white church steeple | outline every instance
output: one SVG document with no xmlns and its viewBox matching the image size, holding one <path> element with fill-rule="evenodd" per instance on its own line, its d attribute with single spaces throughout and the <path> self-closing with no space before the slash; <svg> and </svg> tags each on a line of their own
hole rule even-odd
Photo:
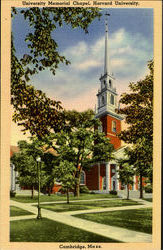
<svg viewBox="0 0 163 250">
<path fill-rule="evenodd" d="M 109 74 L 110 72 L 109 55 L 108 42 L 108 24 L 107 15 L 111 16 L 109 15 L 111 14 L 105 14 L 105 54 L 104 69 L 104 74 Z"/>
<path fill-rule="evenodd" d="M 117 107 L 118 109 L 117 98 L 117 94 L 115 86 L 115 79 L 111 73 L 111 69 L 109 52 L 109 48 L 108 46 L 109 44 L 108 17 L 106 17 L 111 15 L 107 13 L 105 15 L 105 40 L 104 59 L 104 74 L 100 76 L 101 87 L 97 94 L 98 104 L 97 110 L 96 117 L 101 117 L 105 115 L 111 115 L 111 116 L 119 118 L 119 116 L 116 112 Z"/>
</svg>

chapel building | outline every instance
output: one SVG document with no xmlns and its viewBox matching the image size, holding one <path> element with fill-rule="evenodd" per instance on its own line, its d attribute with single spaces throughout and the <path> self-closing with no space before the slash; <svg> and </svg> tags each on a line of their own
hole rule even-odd
<svg viewBox="0 0 163 250">
<path fill-rule="evenodd" d="M 121 132 L 122 120 L 124 119 L 122 115 L 117 114 L 116 110 L 118 109 L 118 105 L 117 98 L 118 95 L 116 91 L 116 80 L 111 71 L 111 67 L 110 63 L 108 43 L 109 43 L 108 32 L 108 23 L 106 18 L 105 21 L 105 40 L 104 63 L 104 72 L 101 76 L 99 80 L 100 80 L 100 89 L 98 90 L 97 97 L 98 105 L 97 103 L 96 118 L 100 119 L 102 125 L 100 130 L 105 133 L 105 136 L 109 138 L 111 143 L 114 147 L 114 154 L 115 158 L 124 158 L 124 148 L 127 146 L 122 146 L 121 140 L 116 136 Z M 118 171 L 119 167 L 116 162 L 117 161 L 113 160 L 108 162 L 99 162 L 94 165 L 89 171 L 85 171 L 82 175 L 81 183 L 85 184 L 89 189 L 89 190 L 93 190 L 99 192 L 108 192 L 112 190 L 118 191 L 127 187 L 121 185 L 118 178 Z M 134 177 L 134 183 L 131 189 L 138 190 L 138 177 Z"/>
</svg>

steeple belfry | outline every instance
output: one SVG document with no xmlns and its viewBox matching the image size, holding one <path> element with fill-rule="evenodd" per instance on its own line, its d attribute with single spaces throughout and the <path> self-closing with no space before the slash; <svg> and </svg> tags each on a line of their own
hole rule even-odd
<svg viewBox="0 0 163 250">
<path fill-rule="evenodd" d="M 110 16 L 110 14 L 106 13 L 105 16 L 105 37 L 104 60 L 104 74 L 102 74 L 99 80 L 100 80 L 101 85 L 99 90 L 97 94 L 98 104 L 96 115 L 96 117 L 101 118 L 107 116 L 107 117 L 111 117 L 115 119 L 122 120 L 122 118 L 118 113 L 117 115 L 116 109 L 118 108 L 117 97 L 118 94 L 117 94 L 115 85 L 116 81 L 115 77 L 111 73 L 111 71 L 108 45 L 109 41 L 108 30 L 108 16 Z"/>
<path fill-rule="evenodd" d="M 108 42 L 108 23 L 107 16 L 110 16 L 110 14 L 105 14 L 105 54 L 104 69 L 104 74 L 108 74 L 112 72 L 108 72 L 110 71 L 109 59 L 109 55 Z"/>
</svg>

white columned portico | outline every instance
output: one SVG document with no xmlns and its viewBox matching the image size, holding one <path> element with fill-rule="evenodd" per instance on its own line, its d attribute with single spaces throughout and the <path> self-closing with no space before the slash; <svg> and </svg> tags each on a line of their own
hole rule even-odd
<svg viewBox="0 0 163 250">
<path fill-rule="evenodd" d="M 110 191 L 110 165 L 107 161 L 106 166 L 106 191 Z"/>
<path fill-rule="evenodd" d="M 11 190 L 15 190 L 15 167 L 12 163 L 10 166 L 11 172 L 11 179 L 10 188 Z"/>
<path fill-rule="evenodd" d="M 116 191 L 120 190 L 119 189 L 119 176 L 118 169 L 119 171 L 119 166 L 116 165 L 115 168 L 116 182 Z"/>
</svg>

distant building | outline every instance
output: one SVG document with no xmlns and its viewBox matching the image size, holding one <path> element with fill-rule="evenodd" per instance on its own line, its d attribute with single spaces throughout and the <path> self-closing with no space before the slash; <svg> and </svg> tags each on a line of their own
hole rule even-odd
<svg viewBox="0 0 163 250">
<path fill-rule="evenodd" d="M 18 176 L 18 172 L 15 171 L 15 167 L 13 163 L 11 161 L 10 166 L 10 189 L 11 191 L 15 191 L 20 190 L 19 184 L 16 183 L 16 177 Z M 10 146 L 10 157 L 12 157 L 14 153 L 18 153 L 19 152 L 19 148 L 16 146 Z"/>
</svg>

